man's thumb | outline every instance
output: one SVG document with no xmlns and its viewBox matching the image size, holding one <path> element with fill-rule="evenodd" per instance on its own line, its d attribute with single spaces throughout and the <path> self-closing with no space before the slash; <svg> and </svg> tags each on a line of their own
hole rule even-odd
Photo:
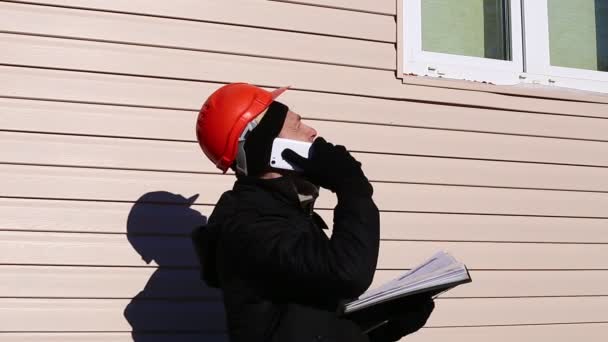
<svg viewBox="0 0 608 342">
<path fill-rule="evenodd" d="M 281 156 L 289 163 L 293 166 L 297 167 L 301 169 L 304 169 L 307 164 L 307 159 L 298 154 L 294 151 L 290 149 L 286 149 L 282 151 Z"/>
</svg>

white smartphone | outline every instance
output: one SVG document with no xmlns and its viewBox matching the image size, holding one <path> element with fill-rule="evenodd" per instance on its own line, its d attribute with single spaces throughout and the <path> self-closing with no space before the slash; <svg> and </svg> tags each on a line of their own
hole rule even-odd
<svg viewBox="0 0 608 342">
<path fill-rule="evenodd" d="M 309 151 L 312 143 L 288 139 L 279 138 L 275 138 L 273 143 L 270 161 L 270 166 L 274 168 L 282 169 L 286 170 L 303 171 L 293 167 L 290 163 L 283 159 L 281 153 L 286 149 L 290 149 L 305 158 L 309 158 Z"/>
</svg>

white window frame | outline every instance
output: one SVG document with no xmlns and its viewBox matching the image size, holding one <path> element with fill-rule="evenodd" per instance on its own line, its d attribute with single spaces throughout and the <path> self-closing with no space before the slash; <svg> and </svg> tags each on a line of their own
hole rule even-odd
<svg viewBox="0 0 608 342">
<path fill-rule="evenodd" d="M 552 86 L 574 88 L 608 93 L 608 72 L 551 66 L 549 56 L 549 41 L 547 0 L 510 0 L 511 36 L 511 49 L 512 60 L 508 61 L 443 53 L 422 51 L 422 19 L 421 0 L 400 0 L 402 3 L 400 15 L 401 28 L 400 69 L 405 83 L 408 75 L 437 77 L 448 79 L 460 79 L 491 83 L 499 85 L 512 85 L 524 83 L 542 84 Z"/>
<path fill-rule="evenodd" d="M 608 72 L 597 71 L 565 67 L 553 66 L 550 63 L 550 59 L 548 5 L 547 0 L 524 0 L 524 26 L 526 29 L 525 41 L 526 61 L 526 71 L 530 78 L 544 84 L 551 84 L 559 86 L 578 88 L 590 87 L 591 90 L 596 89 L 601 89 L 604 85 L 604 91 L 608 92 Z"/>
<path fill-rule="evenodd" d="M 517 82 L 517 78 L 523 69 L 523 48 L 521 28 L 521 21 L 512 19 L 511 34 L 512 40 L 511 44 L 513 60 L 509 61 L 478 57 L 474 57 L 442 53 L 422 51 L 422 18 L 421 0 L 404 0 L 403 7 L 404 22 L 402 34 L 404 38 L 403 69 L 405 73 L 420 75 L 460 79 L 491 81 L 496 84 L 512 84 Z M 511 17 L 521 17 L 521 7 L 519 1 L 511 1 Z"/>
</svg>

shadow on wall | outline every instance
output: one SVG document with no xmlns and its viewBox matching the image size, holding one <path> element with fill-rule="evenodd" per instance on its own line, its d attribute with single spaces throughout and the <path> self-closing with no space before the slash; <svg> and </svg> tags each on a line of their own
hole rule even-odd
<svg viewBox="0 0 608 342">
<path fill-rule="evenodd" d="M 198 195 L 188 199 L 182 196 L 163 191 L 145 193 L 133 206 L 129 215 L 127 225 L 128 240 L 145 262 L 149 264 L 153 261 L 159 266 L 142 289 L 125 308 L 124 315 L 132 328 L 132 337 L 135 342 L 202 341 L 224 342 L 229 341 L 225 335 L 225 317 L 220 291 L 207 287 L 200 277 L 200 266 L 190 238 L 193 229 L 206 223 L 206 217 L 191 207 Z"/>
</svg>

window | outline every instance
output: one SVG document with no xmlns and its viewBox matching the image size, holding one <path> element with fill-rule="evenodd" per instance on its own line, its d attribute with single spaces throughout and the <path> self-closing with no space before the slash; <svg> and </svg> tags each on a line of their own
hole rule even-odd
<svg viewBox="0 0 608 342">
<path fill-rule="evenodd" d="M 608 0 L 401 0 L 401 26 L 402 57 L 400 68 L 404 74 L 410 74 L 490 82 L 496 84 L 535 83 L 597 91 L 608 92 Z"/>
</svg>

